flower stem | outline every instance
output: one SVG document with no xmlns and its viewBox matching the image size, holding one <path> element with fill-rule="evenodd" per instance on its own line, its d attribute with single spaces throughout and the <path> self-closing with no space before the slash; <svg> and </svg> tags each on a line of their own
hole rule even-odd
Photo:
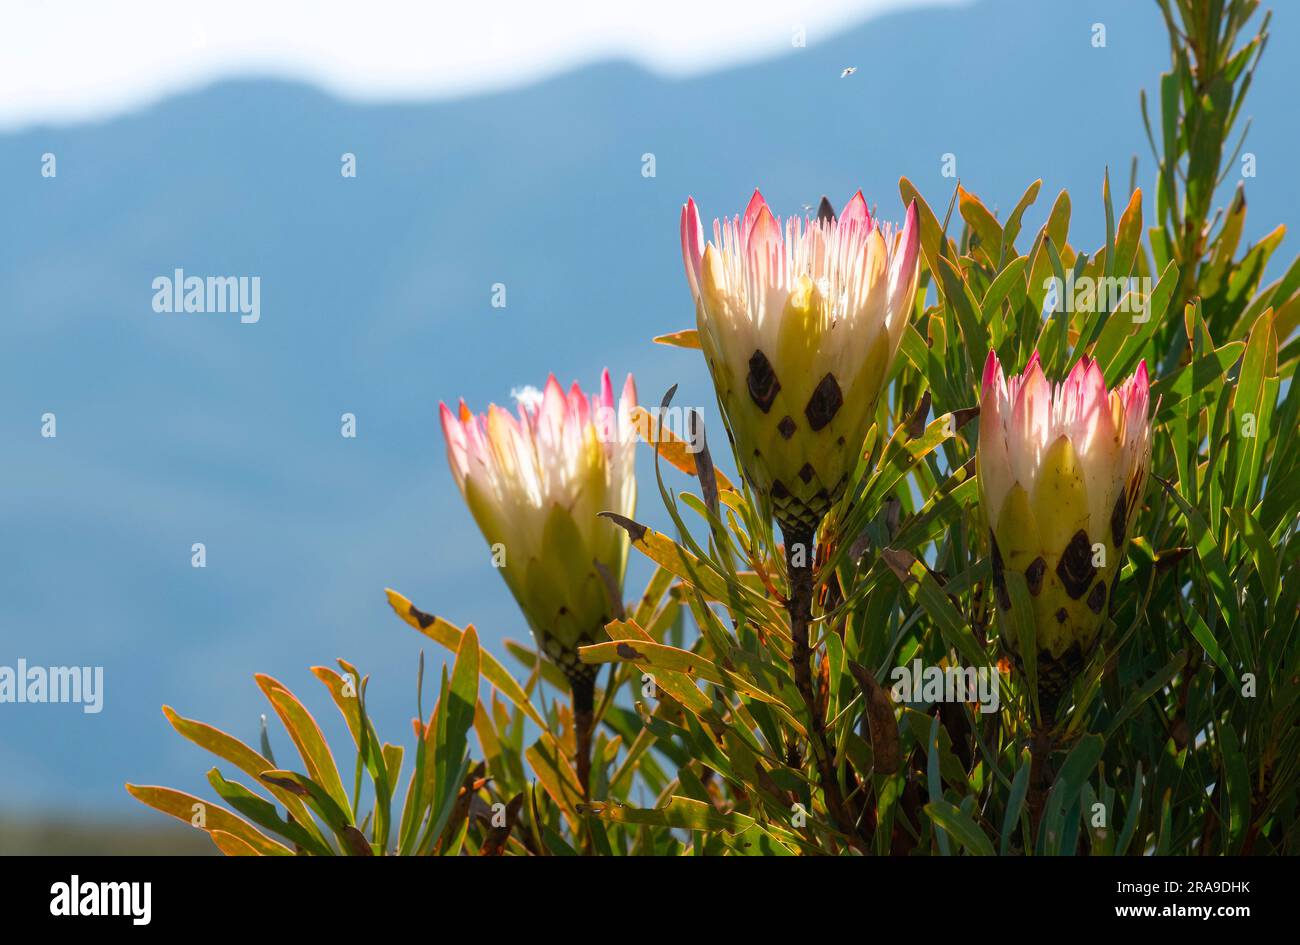
<svg viewBox="0 0 1300 945">
<path fill-rule="evenodd" d="M 1051 733 L 1052 723 L 1050 718 L 1044 717 L 1032 731 L 1029 744 L 1031 761 L 1028 791 L 1026 799 L 1030 815 L 1031 835 L 1028 839 L 1031 851 L 1036 844 L 1044 811 L 1047 794 L 1052 786 L 1054 778 L 1048 767 L 1047 761 L 1054 747 L 1054 740 Z"/>
<path fill-rule="evenodd" d="M 594 700 L 595 680 L 594 676 L 570 677 L 575 739 L 575 766 L 584 801 L 590 801 L 590 779 L 592 734 L 594 718 Z"/>
<path fill-rule="evenodd" d="M 846 811 L 825 729 L 825 721 L 819 710 L 811 667 L 812 652 L 809 645 L 814 589 L 812 565 L 812 549 L 815 530 L 805 527 L 794 528 L 782 525 L 789 582 L 787 609 L 790 617 L 792 641 L 791 664 L 796 687 L 805 704 L 809 719 L 809 736 L 827 810 L 837 827 L 857 845 L 865 848 L 854 820 Z"/>
</svg>

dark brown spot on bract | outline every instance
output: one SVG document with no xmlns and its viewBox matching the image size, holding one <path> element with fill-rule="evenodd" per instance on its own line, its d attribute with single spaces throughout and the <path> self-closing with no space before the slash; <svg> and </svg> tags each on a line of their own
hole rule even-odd
<svg viewBox="0 0 1300 945">
<path fill-rule="evenodd" d="M 789 491 L 779 479 L 773 481 L 771 492 L 774 498 L 781 499 L 787 498 L 790 494 Z"/>
<path fill-rule="evenodd" d="M 1111 533 L 1116 552 L 1120 549 L 1126 537 L 1127 513 L 1127 506 L 1125 494 L 1121 493 L 1118 497 L 1113 509 L 1110 522 Z"/>
<path fill-rule="evenodd" d="M 1055 613 L 1055 617 L 1058 623 L 1063 624 L 1068 618 L 1068 612 L 1063 606 Z"/>
<path fill-rule="evenodd" d="M 629 660 L 636 660 L 645 659 L 644 655 L 638 652 L 631 644 L 624 642 L 619 642 L 616 647 L 616 651 L 621 658 Z"/>
<path fill-rule="evenodd" d="M 796 431 L 797 426 L 791 417 L 787 415 L 778 424 L 778 430 L 785 439 L 790 439 Z"/>
<path fill-rule="evenodd" d="M 997 602 L 1003 611 L 1009 611 L 1011 607 L 1011 602 L 1005 580 L 1004 564 L 996 538 L 990 530 L 990 537 L 992 548 L 991 560 L 994 586 L 996 594 Z"/>
<path fill-rule="evenodd" d="M 1043 579 L 1046 568 L 1046 564 L 1044 558 L 1039 556 L 1029 565 L 1025 572 L 1025 576 L 1030 593 L 1037 597 L 1041 591 Z"/>
<path fill-rule="evenodd" d="M 823 196 L 819 204 L 817 218 L 821 222 L 832 222 L 836 221 L 837 217 L 832 205 L 827 197 Z"/>
<path fill-rule="evenodd" d="M 810 482 L 814 474 L 814 470 L 809 463 L 805 463 L 798 473 L 800 479 L 806 484 Z"/>
<path fill-rule="evenodd" d="M 756 405 L 765 413 L 769 411 L 781 387 L 772 365 L 761 350 L 756 350 L 750 359 L 747 383 L 749 393 Z"/>
<path fill-rule="evenodd" d="M 843 403 L 843 397 L 840 387 L 832 374 L 828 373 L 821 380 L 811 396 L 805 409 L 805 414 L 813 430 L 819 431 L 831 422 Z"/>
<path fill-rule="evenodd" d="M 409 614 L 418 624 L 421 629 L 425 629 L 435 622 L 437 618 L 432 615 L 418 609 L 413 605 L 409 605 Z"/>
<path fill-rule="evenodd" d="M 1079 599 L 1091 584 L 1098 571 L 1092 562 L 1092 549 L 1086 532 L 1080 528 L 1072 538 L 1061 557 L 1056 572 L 1067 592 L 1074 599 Z"/>
<path fill-rule="evenodd" d="M 1094 614 L 1100 614 L 1107 598 L 1105 580 L 1099 580 L 1094 586 L 1087 599 L 1087 604 Z"/>
</svg>

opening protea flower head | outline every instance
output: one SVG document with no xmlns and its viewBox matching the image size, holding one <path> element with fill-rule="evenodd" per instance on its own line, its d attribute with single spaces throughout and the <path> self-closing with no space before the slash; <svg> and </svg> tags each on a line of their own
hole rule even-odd
<svg viewBox="0 0 1300 945">
<path fill-rule="evenodd" d="M 518 394 L 518 415 L 492 404 L 485 415 L 473 415 L 462 400 L 456 415 L 443 403 L 440 412 L 451 471 L 480 529 L 493 549 L 493 559 L 526 617 L 542 651 L 573 677 L 590 677 L 597 667 L 580 664 L 575 649 L 602 638 L 604 625 L 617 613 L 612 593 L 620 594 L 628 551 L 627 532 L 597 514 L 610 509 L 628 517 L 635 515 L 636 487 L 634 474 L 635 434 L 630 414 L 637 401 L 633 377 L 629 375 L 616 405 L 608 371 L 603 372 L 599 392 L 588 397 L 576 382 L 566 394 L 552 374 L 540 394 L 530 387 Z"/>
<path fill-rule="evenodd" d="M 1032 597 L 1037 634 L 1040 697 L 1054 702 L 1098 640 L 1106 608 L 1118 581 L 1129 532 L 1146 485 L 1150 463 L 1149 381 L 1145 362 L 1114 390 L 1108 392 L 1098 363 L 1084 356 L 1062 384 L 1047 382 L 1035 352 L 1022 375 L 1005 379 L 996 355 L 990 351 L 983 374 L 977 468 L 981 505 L 989 525 L 997 604 L 1005 611 L 1012 606 L 1003 575 L 1012 569 L 1023 573 Z M 1015 639 L 1002 642 L 1019 658 Z"/>
<path fill-rule="evenodd" d="M 843 492 L 900 343 L 917 288 L 919 229 L 915 204 L 909 207 L 903 231 L 875 222 L 860 191 L 837 218 L 825 202 L 816 219 L 776 218 L 756 190 L 743 217 L 714 221 L 713 239 L 706 244 L 696 203 L 689 199 L 681 215 L 681 237 L 687 278 L 696 303 L 699 337 L 745 476 L 787 531 L 811 532 Z"/>
</svg>

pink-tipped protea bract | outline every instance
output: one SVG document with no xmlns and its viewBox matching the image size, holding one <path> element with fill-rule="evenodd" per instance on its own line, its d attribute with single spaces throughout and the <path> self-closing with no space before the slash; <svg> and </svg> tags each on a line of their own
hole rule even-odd
<svg viewBox="0 0 1300 945">
<path fill-rule="evenodd" d="M 630 416 L 637 398 L 630 374 L 616 403 L 607 370 L 603 373 L 599 392 L 589 396 L 575 383 L 567 394 L 552 375 L 542 392 L 530 391 L 519 397 L 518 415 L 492 404 L 485 415 L 474 415 L 462 401 L 456 413 L 442 403 L 440 411 L 451 471 L 475 520 L 492 549 L 494 561 L 526 617 L 541 650 L 572 678 L 590 678 L 596 668 L 579 662 L 576 647 L 600 640 L 605 624 L 615 617 L 628 553 L 628 533 L 597 514 L 608 509 L 629 517 L 635 514 L 636 488 L 634 473 L 635 434 Z"/>
<path fill-rule="evenodd" d="M 874 221 L 859 191 L 837 218 L 825 202 L 816 219 L 775 217 L 757 190 L 742 217 L 714 221 L 712 237 L 707 243 L 694 199 L 685 204 L 681 217 L 681 239 L 687 279 L 696 304 L 698 334 L 744 475 L 787 533 L 810 534 L 846 486 L 902 338 L 917 288 L 919 229 L 915 204 L 909 207 L 902 231 Z"/>
<path fill-rule="evenodd" d="M 996 603 L 1004 612 L 1013 607 L 1004 576 L 1009 570 L 1023 573 L 1032 604 L 1036 639 L 1040 698 L 1051 708 L 1096 644 L 1122 568 L 1127 540 L 1147 482 L 1151 449 L 1148 373 L 1144 362 L 1114 390 L 1108 391 L 1098 363 L 1084 356 L 1059 385 L 1048 382 L 1035 352 L 1022 375 L 1005 378 L 996 354 L 989 352 L 983 376 L 977 470 L 981 506 L 989 529 Z M 1017 640 L 1007 638 L 1002 643 L 1018 661 L 1022 658 Z"/>
</svg>

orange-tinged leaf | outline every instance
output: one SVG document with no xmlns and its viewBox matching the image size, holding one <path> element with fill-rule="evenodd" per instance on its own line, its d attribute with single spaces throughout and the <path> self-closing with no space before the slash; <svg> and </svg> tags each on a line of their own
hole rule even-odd
<svg viewBox="0 0 1300 945">
<path fill-rule="evenodd" d="M 680 331 L 658 336 L 653 339 L 655 343 L 697 350 L 701 349 L 697 329 L 686 329 Z"/>
<path fill-rule="evenodd" d="M 632 546 L 697 590 L 708 600 L 727 602 L 732 600 L 733 596 L 727 582 L 711 564 L 707 564 L 663 534 L 615 512 L 606 511 L 598 513 L 624 528 L 630 535 Z M 774 626 L 781 620 L 773 602 L 766 600 L 754 588 L 746 587 L 740 592 L 745 596 L 738 601 L 740 605 L 751 607 L 762 615 L 770 617 L 777 633 L 782 631 Z"/>
<path fill-rule="evenodd" d="M 582 802 L 582 792 L 575 770 L 555 738 L 548 732 L 543 732 L 542 736 L 524 752 L 533 772 L 547 793 L 558 806 L 575 831 L 578 827 L 577 805 Z"/>
<path fill-rule="evenodd" d="M 233 764 L 260 784 L 260 773 L 275 767 L 273 763 L 258 752 L 227 733 L 205 723 L 183 717 L 169 706 L 164 705 L 161 710 L 177 732 L 214 755 Z M 293 794 L 279 787 L 268 785 L 268 789 L 305 829 L 317 834 L 314 820 L 310 816 L 305 805 Z"/>
<path fill-rule="evenodd" d="M 310 671 L 329 688 L 332 697 L 344 718 L 355 742 L 360 743 L 360 714 L 358 708 L 359 701 L 356 692 L 349 694 L 347 690 L 348 684 L 344 676 L 325 666 L 313 666 Z M 361 686 L 360 680 L 353 678 L 352 683 L 353 688 Z M 274 767 L 268 764 L 267 768 Z"/>
<path fill-rule="evenodd" d="M 698 687 L 694 679 L 707 678 L 693 670 L 692 654 L 686 654 L 677 668 L 658 674 L 656 684 L 693 713 L 702 718 L 719 732 L 725 730 L 725 725 L 713 710 L 712 700 Z M 614 621 L 607 625 L 606 630 L 615 642 L 605 645 L 610 659 L 643 664 L 656 669 L 664 669 L 659 663 L 652 664 L 645 654 L 647 645 L 654 642 L 646 632 L 633 621 Z M 588 653 L 591 647 L 579 647 L 579 657 L 585 662 L 594 662 L 600 653 Z"/>
<path fill-rule="evenodd" d="M 283 722 L 300 754 L 312 780 L 319 784 L 344 811 L 350 810 L 350 804 L 331 751 L 315 719 L 287 688 L 272 677 L 255 673 L 255 679 Z"/>
<path fill-rule="evenodd" d="M 386 589 L 387 599 L 393 610 L 409 625 L 453 652 L 458 652 L 464 631 L 445 620 L 420 610 L 401 594 L 391 589 Z M 495 657 L 487 651 L 480 651 L 480 669 L 481 675 L 539 726 L 545 727 L 546 723 L 531 703 L 524 689 Z"/>
<path fill-rule="evenodd" d="M 1001 247 L 1003 233 L 1001 225 L 978 197 L 958 185 L 959 212 L 979 240 L 975 251 L 982 254 L 991 265 L 996 265 Z"/>
<path fill-rule="evenodd" d="M 698 469 L 694 452 L 690 452 L 688 443 L 663 426 L 643 407 L 637 406 L 631 411 L 631 420 L 639 436 L 648 444 L 656 447 L 662 457 L 679 470 L 693 476 L 698 476 Z M 714 474 L 720 490 L 736 491 L 735 487 L 725 475 L 715 467 Z"/>
<path fill-rule="evenodd" d="M 1115 259 L 1113 267 L 1114 274 L 1119 277 L 1126 277 L 1131 273 L 1139 249 L 1142 230 L 1142 192 L 1139 188 L 1134 190 L 1129 202 L 1118 221 L 1115 246 Z"/>
<path fill-rule="evenodd" d="M 262 856 L 254 847 L 235 835 L 221 830 L 211 830 L 208 834 L 216 846 L 225 856 Z"/>
<path fill-rule="evenodd" d="M 294 855 L 290 849 L 263 834 L 246 821 L 220 806 L 186 793 L 165 787 L 132 785 L 128 783 L 124 786 L 131 795 L 144 804 L 207 832 L 220 831 L 233 835 L 263 855 Z M 198 815 L 202 815 L 202 826 L 195 825 L 194 820 Z"/>
</svg>

